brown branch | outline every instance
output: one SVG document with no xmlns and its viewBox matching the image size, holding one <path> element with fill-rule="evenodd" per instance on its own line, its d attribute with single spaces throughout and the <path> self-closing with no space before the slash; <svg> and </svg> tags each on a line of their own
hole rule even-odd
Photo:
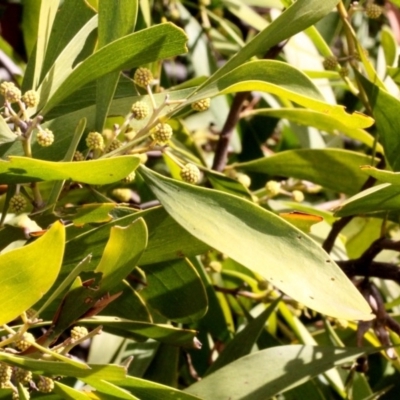
<svg viewBox="0 0 400 400">
<path fill-rule="evenodd" d="M 213 161 L 212 169 L 221 172 L 225 168 L 228 158 L 229 146 L 234 129 L 240 118 L 240 114 L 244 103 L 249 96 L 251 92 L 247 91 L 245 92 L 241 92 L 236 94 L 224 125 L 220 133 Z M 286 43 L 286 41 L 276 45 L 269 49 L 264 58 L 265 59 L 275 59 L 281 51 Z"/>
<path fill-rule="evenodd" d="M 337 237 L 343 228 L 352 220 L 354 216 L 346 216 L 334 222 L 331 230 L 324 242 L 322 248 L 328 253 L 330 253 L 333 247 L 335 241 Z M 360 191 L 366 190 L 374 185 L 377 180 L 371 176 L 365 181 Z M 385 167 L 385 162 L 384 157 L 380 154 L 380 160 L 376 167 L 377 168 L 381 169 Z"/>
</svg>

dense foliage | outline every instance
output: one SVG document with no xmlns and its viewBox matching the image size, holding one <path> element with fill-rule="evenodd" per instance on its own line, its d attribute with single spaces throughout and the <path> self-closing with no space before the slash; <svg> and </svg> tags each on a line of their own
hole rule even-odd
<svg viewBox="0 0 400 400">
<path fill-rule="evenodd" d="M 0 324 L 0 398 L 188 400 L 263 399 L 398 399 L 400 365 L 395 347 L 400 344 L 400 281 L 398 253 L 400 249 L 400 148 L 398 44 L 400 40 L 400 1 L 298 0 L 214 0 L 154 2 L 130 0 L 23 0 L 2 5 L 0 49 L 0 194 Z"/>
</svg>

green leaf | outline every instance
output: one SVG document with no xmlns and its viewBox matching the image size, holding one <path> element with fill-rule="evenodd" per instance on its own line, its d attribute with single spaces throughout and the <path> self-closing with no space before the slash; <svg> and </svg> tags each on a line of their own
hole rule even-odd
<svg viewBox="0 0 400 400">
<path fill-rule="evenodd" d="M 206 313 L 208 304 L 207 299 L 206 292 L 201 279 L 196 270 L 187 259 L 164 262 L 147 266 L 143 268 L 146 274 L 147 282 L 147 286 L 141 293 L 151 307 L 167 318 L 176 322 L 187 323 L 193 322 L 201 318 Z"/>
<path fill-rule="evenodd" d="M 132 32 L 136 23 L 138 8 L 138 1 L 126 0 L 120 0 L 117 7 L 111 2 L 100 2 L 98 11 L 99 19 L 99 34 L 98 49 Z M 112 99 L 119 79 L 119 70 L 108 74 L 102 77 L 97 80 L 96 101 L 96 130 L 102 132 Z"/>
<path fill-rule="evenodd" d="M 116 226 L 111 228 L 110 236 L 99 264 L 95 270 L 96 273 L 102 273 L 102 278 L 100 285 L 100 290 L 103 294 L 109 292 L 118 284 L 134 269 L 137 264 L 147 245 L 147 228 L 143 219 L 139 218 L 127 227 L 120 227 Z"/>
<path fill-rule="evenodd" d="M 2 116 L 0 114 L 0 144 L 6 143 L 13 142 L 17 139 L 17 135 L 12 131 Z"/>
<path fill-rule="evenodd" d="M 288 150 L 271 156 L 235 165 L 239 168 L 245 171 L 259 172 L 271 176 L 281 176 L 292 177 L 311 181 L 324 187 L 339 192 L 350 194 L 357 193 L 366 180 L 365 175 L 360 171 L 359 166 L 371 163 L 371 157 L 366 156 L 355 152 L 339 149 L 301 149 L 297 150 Z"/>
<path fill-rule="evenodd" d="M 185 45 L 187 38 L 183 31 L 170 23 L 164 23 L 126 36 L 103 47 L 76 67 L 64 82 L 54 91 L 50 91 L 48 99 L 43 99 L 43 104 L 46 104 L 41 113 L 44 115 L 64 99 L 81 87 L 111 72 L 118 71 L 125 68 L 139 66 L 157 60 L 179 55 L 186 52 L 187 50 Z"/>
<path fill-rule="evenodd" d="M 74 206 L 65 208 L 62 212 L 58 212 L 58 216 L 65 219 L 72 220 L 75 226 L 80 226 L 89 223 L 101 223 L 108 222 L 112 220 L 112 215 L 109 213 L 116 208 L 118 204 L 112 203 L 91 203 L 89 204 L 85 204 L 81 206 Z"/>
<path fill-rule="evenodd" d="M 40 1 L 36 0 L 24 0 L 23 12 L 22 17 L 22 24 L 21 26 L 23 34 L 25 48 L 28 56 L 31 56 L 36 44 L 38 29 L 40 9 Z"/>
<path fill-rule="evenodd" d="M 125 390 L 120 388 L 116 385 L 105 380 L 96 379 L 88 377 L 81 378 L 81 380 L 86 383 L 93 387 L 100 395 L 104 393 L 114 399 L 135 400 L 140 400 L 140 399 L 132 395 Z"/>
<path fill-rule="evenodd" d="M 286 345 L 263 350 L 246 356 L 211 374 L 188 388 L 184 391 L 198 396 L 204 400 L 210 400 L 226 398 L 232 400 L 264 400 L 296 386 L 323 372 L 343 363 L 352 361 L 364 353 L 360 348 L 340 348 L 304 345 Z"/>
<path fill-rule="evenodd" d="M 248 113 L 245 116 L 262 115 L 281 119 L 283 118 L 301 125 L 317 127 L 316 128 L 336 135 L 341 132 L 350 138 L 361 142 L 373 148 L 374 140 L 373 136 L 363 129 L 352 127 L 342 122 L 342 120 L 330 116 L 324 113 L 306 109 L 288 108 L 284 108 L 280 109 L 258 109 Z M 384 152 L 381 146 L 378 142 L 377 147 L 377 151 Z"/>
<path fill-rule="evenodd" d="M 238 359 L 250 353 L 260 334 L 265 327 L 266 322 L 274 311 L 281 298 L 278 298 L 270 304 L 259 316 L 248 323 L 245 328 L 238 333 L 225 347 L 222 352 L 218 357 L 211 365 L 207 372 L 208 375 Z"/>
<path fill-rule="evenodd" d="M 400 187 L 396 185 L 392 185 L 388 183 L 378 185 L 363 191 L 348 199 L 343 202 L 340 207 L 336 210 L 335 215 L 341 217 L 352 215 L 356 215 L 368 213 L 374 213 L 382 211 L 400 211 Z"/>
<path fill-rule="evenodd" d="M 204 97 L 210 97 L 216 94 L 223 94 L 248 91 L 261 91 L 268 92 L 292 101 L 296 103 L 327 115 L 333 119 L 337 120 L 351 128 L 365 128 L 372 125 L 373 119 L 363 114 L 356 112 L 352 114 L 345 113 L 345 106 L 333 105 L 326 103 L 314 83 L 301 71 L 281 61 L 269 60 L 262 60 L 258 61 L 252 61 L 238 67 L 198 92 L 195 97 L 191 97 L 190 101 Z"/>
<path fill-rule="evenodd" d="M 262 275 L 284 292 L 308 307 L 325 314 L 345 319 L 371 319 L 370 309 L 363 297 L 329 256 L 309 237 L 279 217 L 247 201 L 231 195 L 175 181 L 150 171 L 145 166 L 139 166 L 139 173 L 171 216 L 191 234 L 241 264 Z"/>
<path fill-rule="evenodd" d="M 92 398 L 90 395 L 82 391 L 79 391 L 67 385 L 61 383 L 61 382 L 56 381 L 55 380 L 54 385 L 55 383 L 54 392 L 60 395 L 63 399 L 70 400 L 87 400 Z"/>
<path fill-rule="evenodd" d="M 197 332 L 193 330 L 177 328 L 170 325 L 162 324 L 157 324 L 146 322 L 140 322 L 121 318 L 102 316 L 96 316 L 88 319 L 83 319 L 78 322 L 81 324 L 87 326 L 103 326 L 111 331 L 115 329 L 121 332 L 124 331 L 125 336 L 127 331 L 133 333 L 140 338 L 146 340 L 150 338 L 161 342 L 178 346 L 182 346 L 193 347 L 193 341 L 197 333 Z"/>
<path fill-rule="evenodd" d="M 393 170 L 397 171 L 400 170 L 400 159 L 398 155 L 400 151 L 400 142 L 397 137 L 397 133 L 400 129 L 400 122 L 398 116 L 398 111 L 400 107 L 400 101 L 362 76 L 359 72 L 357 76 L 365 91 L 371 105 L 377 129 L 378 139 L 382 144 L 385 152 L 385 155 Z"/>
<path fill-rule="evenodd" d="M 78 182 L 97 185 L 102 185 L 112 183 L 121 180 L 132 172 L 140 163 L 140 159 L 135 156 L 122 156 L 105 159 L 94 160 L 78 162 L 53 162 L 25 157 L 10 156 L 8 161 L 0 161 L 0 180 L 4 183 L 24 183 L 41 181 L 66 180 L 72 180 Z"/>
<path fill-rule="evenodd" d="M 0 355 L 0 360 L 13 366 L 17 366 L 29 370 L 38 375 L 54 375 L 76 377 L 76 378 L 91 377 L 97 379 L 105 379 L 111 381 L 124 379 L 126 375 L 126 371 L 124 367 L 111 364 L 106 365 L 96 364 L 89 364 L 88 368 L 84 369 L 64 362 L 37 360 L 31 358 L 14 355 L 3 352 Z"/>
<path fill-rule="evenodd" d="M 364 165 L 366 166 L 361 166 L 361 170 L 370 176 L 374 177 L 378 180 L 386 183 L 390 183 L 394 185 L 400 185 L 400 172 L 395 172 L 383 170 L 378 169 L 368 165 Z M 400 186 L 399 189 L 400 191 Z"/>
<path fill-rule="evenodd" d="M 60 269 L 64 253 L 65 231 L 64 226 L 59 222 L 55 222 L 48 232 L 34 242 L 23 247 L 5 253 L 0 255 L 0 263 L 2 267 L 0 270 L 0 280 L 3 284 L 0 296 L 0 301 L 3 306 L 0 315 L 0 324 L 7 323 L 15 318 L 32 306 L 49 290 L 55 281 Z"/>
<path fill-rule="evenodd" d="M 384 54 L 387 67 L 388 66 L 393 66 L 396 60 L 397 50 L 397 44 L 396 39 L 391 29 L 384 25 L 381 30 L 380 35 L 380 39 L 381 45 L 383 49 Z"/>
<path fill-rule="evenodd" d="M 161 400 L 159 399 L 168 400 L 202 400 L 198 397 L 181 391 L 169 386 L 161 385 L 161 384 L 138 378 L 137 377 L 127 376 L 125 379 L 119 380 L 114 381 L 115 384 L 128 390 L 133 394 L 137 396 L 142 400 Z"/>
<path fill-rule="evenodd" d="M 34 89 L 38 86 L 45 56 L 47 49 L 50 36 L 55 16 L 59 6 L 60 0 L 41 0 L 40 5 L 40 11 L 36 37 L 37 37 L 36 48 L 35 61 L 35 65 L 33 79 L 33 84 L 32 89 Z"/>
<path fill-rule="evenodd" d="M 265 54 L 268 49 L 314 24 L 330 12 L 337 4 L 340 0 L 327 0 L 323 2 L 316 0 L 298 0 L 254 38 L 249 42 L 222 67 L 206 81 L 203 87 L 208 85 L 233 69 L 239 66 L 252 57 L 259 54 Z"/>
</svg>

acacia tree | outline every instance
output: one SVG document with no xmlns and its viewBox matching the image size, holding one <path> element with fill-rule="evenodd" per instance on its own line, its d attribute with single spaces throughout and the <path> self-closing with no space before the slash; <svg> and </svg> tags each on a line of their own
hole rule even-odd
<svg viewBox="0 0 400 400">
<path fill-rule="evenodd" d="M 399 0 L 379 4 L 332 0 L 296 0 L 172 2 L 68 0 L 25 1 L 20 6 L 26 63 L 4 39 L 0 39 L 4 80 L 0 85 L 3 104 L 0 119 L 0 182 L 1 186 L 0 255 L 1 311 L 0 394 L 1 398 L 104 399 L 253 399 L 354 399 L 397 398 L 399 365 L 393 345 L 399 345 L 399 194 L 398 83 L 397 51 L 400 21 Z"/>
</svg>

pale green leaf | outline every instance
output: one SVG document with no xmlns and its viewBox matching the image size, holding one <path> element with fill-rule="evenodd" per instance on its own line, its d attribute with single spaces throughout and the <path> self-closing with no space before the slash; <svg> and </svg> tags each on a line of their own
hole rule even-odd
<svg viewBox="0 0 400 400">
<path fill-rule="evenodd" d="M 379 181 L 387 183 L 390 183 L 394 185 L 400 185 L 400 172 L 395 172 L 377 169 L 377 168 L 367 165 L 363 166 L 361 166 L 361 170 L 370 176 L 374 177 L 375 178 Z M 399 190 L 400 192 L 400 188 L 399 186 Z"/>
<path fill-rule="evenodd" d="M 3 183 L 23 183 L 39 181 L 68 180 L 90 184 L 98 185 L 102 185 L 118 181 L 129 175 L 140 163 L 140 159 L 135 156 L 121 156 L 108 159 L 104 159 L 76 162 L 53 162 L 25 157 L 10 156 L 8 161 L 0 161 L 0 178 Z"/>
<path fill-rule="evenodd" d="M 2 288 L 0 296 L 0 301 L 3 306 L 0 315 L 0 324 L 8 323 L 37 302 L 51 287 L 55 281 L 60 269 L 64 252 L 65 234 L 64 226 L 59 222 L 55 222 L 48 232 L 34 242 L 25 246 L 5 253 L 0 256 L 0 263 L 2 267 L 0 270 L 0 280 L 2 283 Z M 45 258 L 42 254 L 46 254 Z"/>
<path fill-rule="evenodd" d="M 234 196 L 172 180 L 150 171 L 145 166 L 139 166 L 140 174 L 171 216 L 191 234 L 241 264 L 262 275 L 281 290 L 308 307 L 325 314 L 339 318 L 368 320 L 372 318 L 371 311 L 363 297 L 329 256 L 309 237 L 277 216 L 247 201 Z"/>
<path fill-rule="evenodd" d="M 290 389 L 308 380 L 312 377 L 343 363 L 352 361 L 363 354 L 362 348 L 340 348 L 304 345 L 287 345 L 267 349 L 251 354 L 240 359 L 217 371 L 191 386 L 184 391 L 198 396 L 205 400 L 223 399 L 238 400 L 263 400 L 268 399 L 277 394 Z"/>
</svg>

